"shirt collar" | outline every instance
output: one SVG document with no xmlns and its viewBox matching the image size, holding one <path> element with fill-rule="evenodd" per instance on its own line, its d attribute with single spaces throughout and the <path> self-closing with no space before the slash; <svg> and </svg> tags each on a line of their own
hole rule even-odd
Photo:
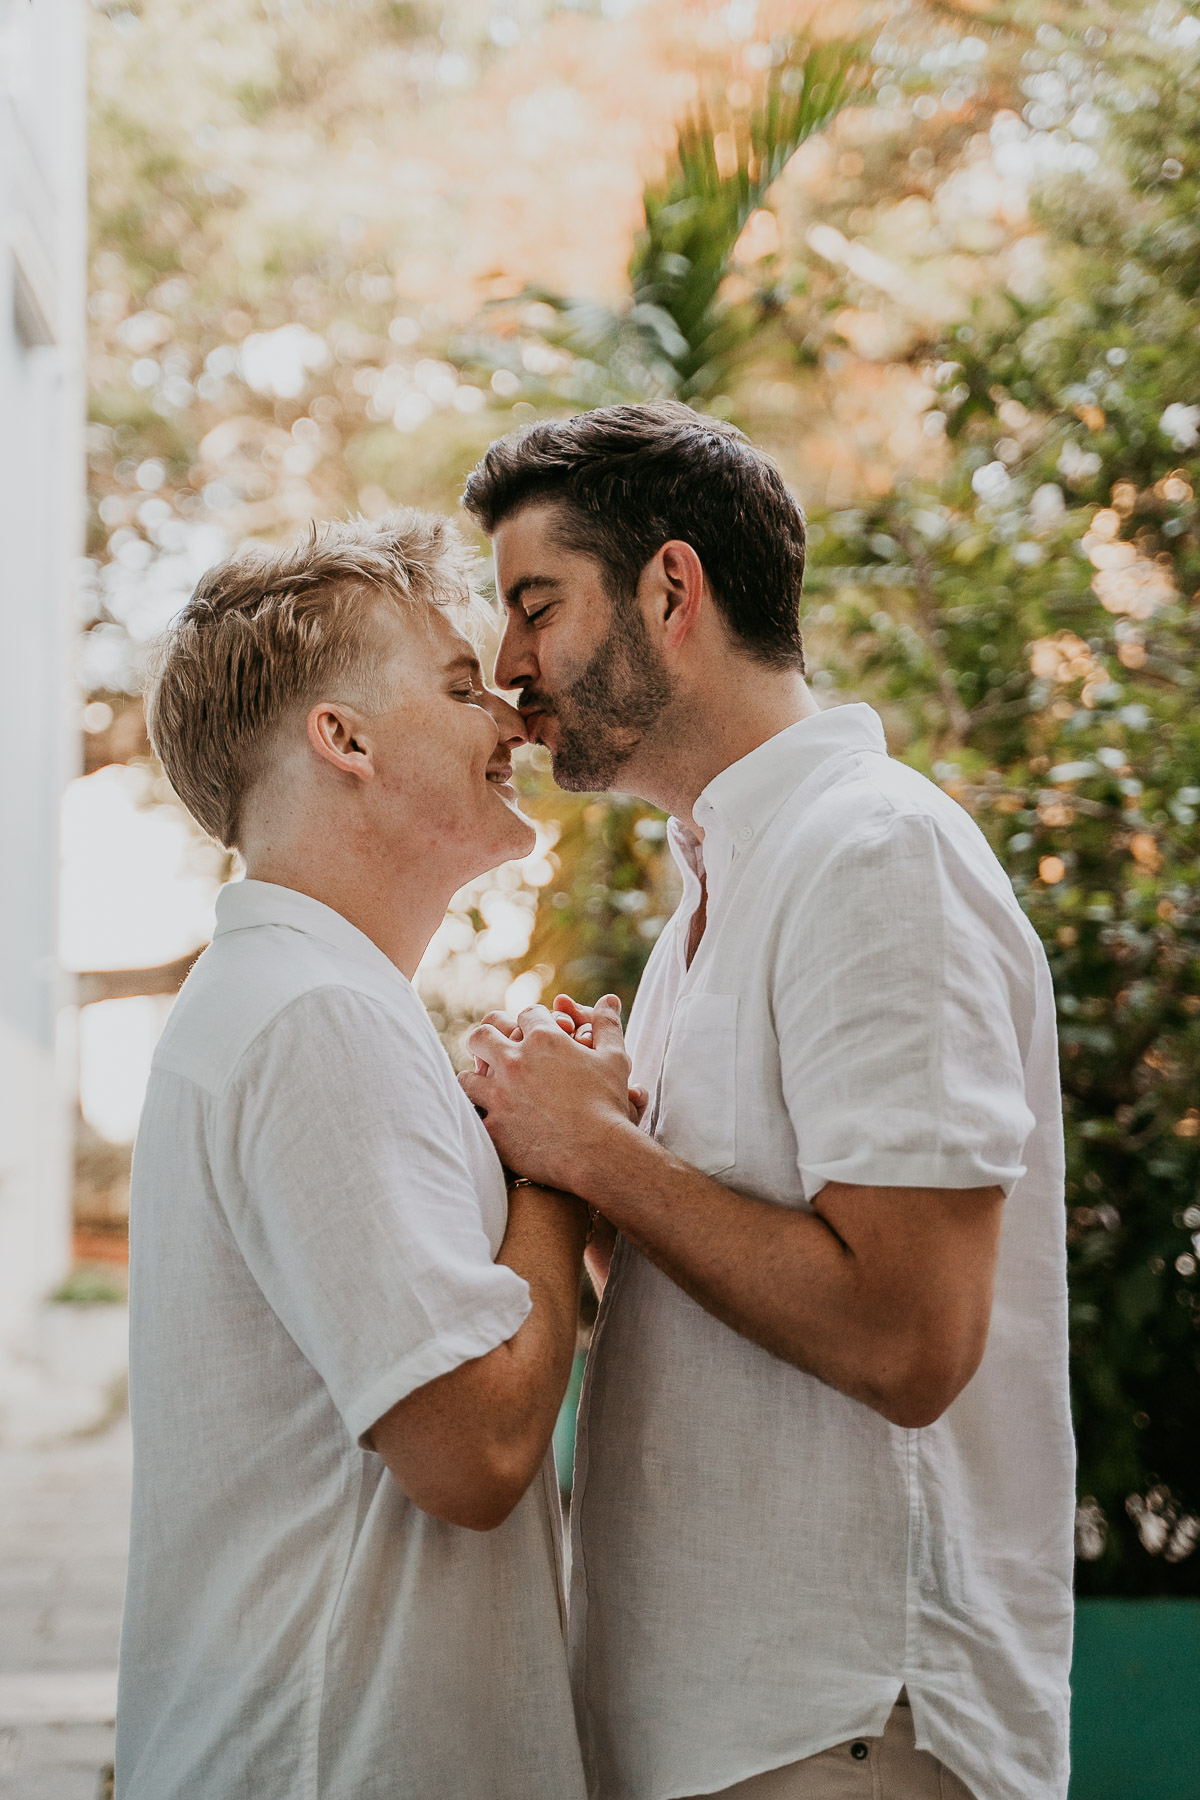
<svg viewBox="0 0 1200 1800">
<path fill-rule="evenodd" d="M 719 883 L 739 853 L 747 849 L 774 817 L 787 798 L 823 763 L 839 754 L 869 751 L 886 754 L 886 741 L 879 715 L 865 703 L 850 703 L 800 719 L 718 773 L 704 789 L 693 807 L 693 818 L 704 834 L 702 847 L 679 821 L 671 820 L 669 839 L 686 884 L 697 881 L 702 868 L 711 884 Z"/>
<path fill-rule="evenodd" d="M 368 936 L 337 911 L 298 890 L 249 878 L 228 883 L 217 893 L 215 937 L 238 931 L 273 925 L 296 930 L 370 963 L 379 972 L 407 982 L 402 972 Z"/>
</svg>

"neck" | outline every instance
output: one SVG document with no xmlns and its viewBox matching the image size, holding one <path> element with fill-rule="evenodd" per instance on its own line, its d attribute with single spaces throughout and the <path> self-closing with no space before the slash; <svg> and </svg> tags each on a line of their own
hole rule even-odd
<svg viewBox="0 0 1200 1800">
<path fill-rule="evenodd" d="M 436 884 L 420 855 L 410 858 L 406 869 L 397 869 L 351 843 L 314 833 L 309 841 L 321 846 L 317 856 L 297 847 L 250 842 L 244 852 L 247 876 L 301 892 L 333 909 L 364 933 L 410 980 L 441 921 L 456 884 Z"/>
<path fill-rule="evenodd" d="M 774 670 L 741 659 L 732 673 L 726 665 L 718 696 L 692 694 L 681 704 L 669 707 L 653 737 L 646 740 L 629 764 L 620 785 L 665 810 L 691 831 L 696 831 L 692 813 L 697 798 L 718 774 L 794 723 L 820 711 L 800 673 Z"/>
</svg>

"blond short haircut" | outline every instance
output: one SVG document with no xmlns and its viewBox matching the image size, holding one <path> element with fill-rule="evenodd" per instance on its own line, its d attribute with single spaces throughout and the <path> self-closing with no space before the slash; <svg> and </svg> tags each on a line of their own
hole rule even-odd
<svg viewBox="0 0 1200 1800">
<path fill-rule="evenodd" d="M 473 624 L 481 604 L 474 589 L 475 556 L 447 519 L 406 508 L 378 522 L 359 520 L 330 525 L 296 547 L 245 550 L 207 572 L 160 645 L 146 701 L 150 738 L 176 793 L 202 828 L 226 847 L 238 847 L 241 815 L 248 792 L 261 771 L 264 752 L 282 722 L 322 697 L 359 705 L 367 712 L 383 711 L 388 699 L 379 675 L 388 645 L 380 614 L 428 615 L 428 608 L 449 608 L 463 627 Z"/>
</svg>

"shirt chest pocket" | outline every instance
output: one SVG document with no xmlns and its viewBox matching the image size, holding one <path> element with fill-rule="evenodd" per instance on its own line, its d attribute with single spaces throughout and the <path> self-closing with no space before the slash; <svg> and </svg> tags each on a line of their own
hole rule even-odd
<svg viewBox="0 0 1200 1800">
<path fill-rule="evenodd" d="M 667 1148 L 705 1173 L 716 1174 L 733 1166 L 736 1159 L 737 994 L 694 993 L 681 998 L 675 1010 L 663 1064 L 654 1134 Z"/>
</svg>

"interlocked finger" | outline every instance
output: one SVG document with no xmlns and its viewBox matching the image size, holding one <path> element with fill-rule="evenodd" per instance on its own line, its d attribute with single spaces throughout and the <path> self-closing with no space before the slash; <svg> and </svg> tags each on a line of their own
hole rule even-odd
<svg viewBox="0 0 1200 1800">
<path fill-rule="evenodd" d="M 513 1058 L 516 1052 L 515 1041 L 493 1025 L 482 1023 L 471 1030 L 466 1039 L 466 1047 L 477 1060 L 490 1065 Z"/>
<path fill-rule="evenodd" d="M 523 1038 L 539 1032 L 553 1031 L 556 1035 L 561 1034 L 562 1026 L 546 1006 L 538 1004 L 523 1010 L 518 1016 L 518 1028 Z"/>
<path fill-rule="evenodd" d="M 501 1010 L 494 1010 L 484 1014 L 479 1024 L 489 1026 L 501 1032 L 506 1038 L 513 1039 L 519 1029 L 516 1017 L 512 1014 Z"/>
</svg>

